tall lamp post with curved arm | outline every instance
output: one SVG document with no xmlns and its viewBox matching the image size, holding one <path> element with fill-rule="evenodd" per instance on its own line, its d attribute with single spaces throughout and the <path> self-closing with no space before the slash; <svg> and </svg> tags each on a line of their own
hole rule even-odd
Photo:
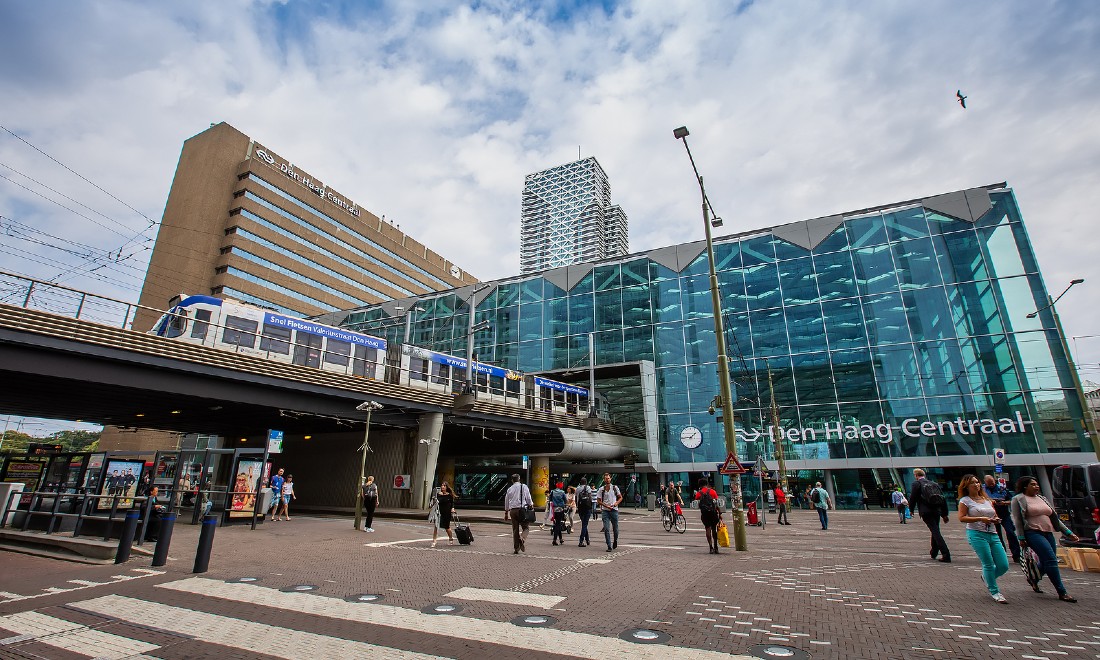
<svg viewBox="0 0 1100 660">
<path fill-rule="evenodd" d="M 1050 309 L 1056 330 L 1072 377 L 1075 390 L 1082 412 L 1085 431 L 1089 435 L 1096 455 L 1100 459 L 1100 438 L 1097 434 L 1097 430 L 1081 383 L 1079 374 L 1070 352 L 1066 338 L 1055 304 L 1074 286 L 1084 282 L 1083 278 L 1072 279 L 1068 286 L 1057 297 L 1051 298 L 1048 294 L 1048 304 L 1026 315 L 1029 318 L 1035 318 L 1042 312 Z"/>
<path fill-rule="evenodd" d="M 717 279 L 711 227 L 720 227 L 723 221 L 715 215 L 707 197 L 703 183 L 703 178 L 699 173 L 692 156 L 686 138 L 689 134 L 687 127 L 680 127 L 673 130 L 675 138 L 682 141 L 689 157 L 700 190 L 708 259 L 717 350 L 717 367 L 719 380 L 725 444 L 728 452 L 736 456 L 736 433 L 734 424 L 733 401 L 722 313 L 721 300 Z M 731 513 L 734 524 L 734 546 L 737 551 L 747 551 L 747 535 L 742 507 L 742 498 L 739 475 L 731 479 Z"/>
<path fill-rule="evenodd" d="M 369 435 L 371 413 L 383 407 L 380 403 L 373 401 L 367 401 L 357 405 L 356 410 L 365 411 L 367 414 L 363 443 L 359 449 L 361 453 L 361 465 L 358 486 L 356 490 L 356 498 L 354 522 L 354 528 L 359 531 L 361 527 L 363 508 L 363 503 L 362 488 L 365 482 L 365 469 L 366 455 L 369 449 L 368 439 Z"/>
</svg>

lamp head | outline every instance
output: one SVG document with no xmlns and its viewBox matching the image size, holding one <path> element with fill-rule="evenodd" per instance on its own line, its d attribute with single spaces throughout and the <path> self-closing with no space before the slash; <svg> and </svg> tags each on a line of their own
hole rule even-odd
<svg viewBox="0 0 1100 660">
<path fill-rule="evenodd" d="M 383 406 L 377 402 L 371 401 L 366 401 L 356 406 L 356 410 L 363 411 L 369 411 L 374 410 L 381 409 Z"/>
<path fill-rule="evenodd" d="M 1038 314 L 1038 312 L 1034 312 L 1027 314 L 1026 317 L 1027 318 L 1031 319 L 1036 317 Z"/>
<path fill-rule="evenodd" d="M 1071 280 L 1070 285 L 1074 285 L 1079 284 L 1084 282 L 1084 278 L 1077 278 L 1079 279 L 1075 279 Z"/>
<path fill-rule="evenodd" d="M 474 324 L 471 328 L 472 332 L 477 332 L 483 330 L 488 329 L 492 326 L 489 320 L 483 320 Z"/>
<path fill-rule="evenodd" d="M 676 139 L 682 139 L 686 137 L 690 134 L 686 126 L 682 126 L 678 128 L 675 128 L 673 132 Z"/>
<path fill-rule="evenodd" d="M 711 219 L 711 227 L 718 228 L 723 226 L 723 222 L 722 218 L 716 216 Z"/>
</svg>

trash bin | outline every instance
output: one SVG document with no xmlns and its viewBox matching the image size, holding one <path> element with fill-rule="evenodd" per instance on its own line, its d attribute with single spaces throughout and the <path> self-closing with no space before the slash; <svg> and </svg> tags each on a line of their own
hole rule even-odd
<svg viewBox="0 0 1100 660">
<path fill-rule="evenodd" d="M 747 516 L 749 525 L 759 525 L 759 519 L 756 502 L 749 502 L 747 505 Z"/>
<path fill-rule="evenodd" d="M 648 511 L 654 511 L 656 507 L 656 493 L 649 493 L 647 496 L 647 507 Z"/>
</svg>

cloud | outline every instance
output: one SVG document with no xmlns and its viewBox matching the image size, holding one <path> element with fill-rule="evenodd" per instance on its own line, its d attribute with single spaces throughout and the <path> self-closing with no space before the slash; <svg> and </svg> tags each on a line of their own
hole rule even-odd
<svg viewBox="0 0 1100 660">
<path fill-rule="evenodd" d="M 0 75 L 1 123 L 149 216 L 159 219 L 183 140 L 217 121 L 228 121 L 368 209 L 400 224 L 404 232 L 484 279 L 517 274 L 520 195 L 524 175 L 586 155 L 596 155 L 610 177 L 614 200 L 629 214 L 632 251 L 701 238 L 697 192 L 685 155 L 670 130 L 684 124 L 709 194 L 730 233 L 1005 180 L 1015 189 L 1048 285 L 1055 293 L 1073 276 L 1087 279 L 1060 304 L 1068 336 L 1096 334 L 1093 309 L 1100 305 L 1100 272 L 1095 260 L 1100 132 L 1095 109 L 1100 101 L 1100 10 L 1091 2 L 1006 2 L 996 11 L 963 3 L 756 2 L 739 4 L 686 2 L 558 3 L 534 10 L 525 3 L 303 3 L 247 2 L 144 3 L 108 0 L 72 5 L 6 2 L 0 53 L 11 65 Z M 0 162 L 41 180 L 139 232 L 147 221 L 10 137 L 0 133 Z M 110 251 L 124 239 L 0 179 L 0 214 Z M 106 268 L 96 272 L 115 280 L 73 279 L 70 284 L 134 298 L 141 271 Z M 12 254 L 32 246 L 0 236 L 3 268 L 48 277 L 60 270 Z M 1076 344 L 1100 381 L 1100 340 L 1082 338 Z M 69 264 L 80 260 L 36 245 L 36 255 Z M 965 112 L 953 100 L 959 88 L 970 97 Z"/>
</svg>

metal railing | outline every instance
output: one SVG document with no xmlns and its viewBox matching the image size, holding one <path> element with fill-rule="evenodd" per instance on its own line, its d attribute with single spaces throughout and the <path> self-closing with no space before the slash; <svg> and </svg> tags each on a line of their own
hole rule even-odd
<svg viewBox="0 0 1100 660">
<path fill-rule="evenodd" d="M 78 537 L 84 523 L 89 520 L 105 521 L 103 540 L 108 542 L 114 527 L 114 522 L 123 522 L 126 512 L 136 509 L 141 511 L 140 534 L 137 540 L 138 546 L 143 543 L 151 515 L 151 510 L 156 500 L 147 496 L 99 495 L 88 493 L 66 493 L 54 491 L 14 491 L 9 494 L 8 501 L 2 504 L 3 517 L 0 521 L 0 528 L 6 527 L 10 517 L 14 528 L 15 516 L 23 514 L 20 531 L 28 531 L 33 517 L 48 517 L 45 532 L 53 535 L 64 520 L 76 518 L 72 538 Z M 111 500 L 111 507 L 101 514 L 98 506 L 99 500 Z M 23 499 L 29 496 L 28 508 L 24 509 L 12 503 L 17 498 Z M 69 500 L 68 510 L 62 510 L 62 500 Z M 43 508 L 44 500 L 52 500 L 47 509 Z M 129 506 L 119 506 L 123 501 L 131 501 Z"/>
</svg>

